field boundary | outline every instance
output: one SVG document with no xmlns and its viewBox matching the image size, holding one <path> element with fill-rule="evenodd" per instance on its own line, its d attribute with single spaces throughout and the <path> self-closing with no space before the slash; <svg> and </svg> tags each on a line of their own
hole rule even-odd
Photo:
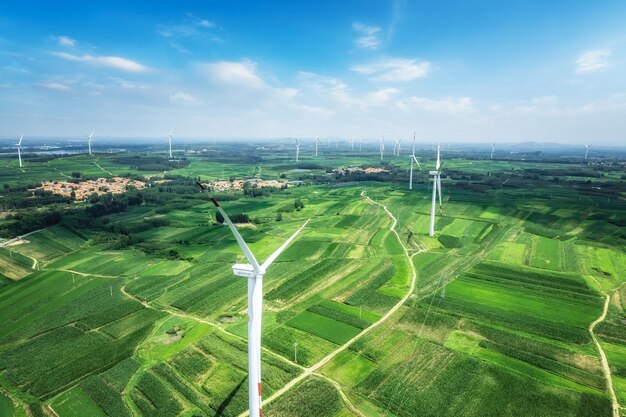
<svg viewBox="0 0 626 417">
<path fill-rule="evenodd" d="M 611 398 L 613 414 L 613 417 L 620 417 L 620 406 L 613 387 L 612 376 L 608 361 L 604 351 L 594 333 L 595 326 L 605 320 L 608 310 L 610 304 L 611 296 L 605 294 L 605 301 L 603 311 L 600 317 L 591 323 L 588 330 L 600 355 L 603 372 L 605 377 L 608 390 Z"/>
<path fill-rule="evenodd" d="M 353 343 L 389 319 L 411 296 L 415 288 L 417 274 L 411 258 L 411 255 L 401 239 L 396 229 L 395 229 L 398 222 L 396 217 L 392 214 L 386 206 L 373 200 L 367 196 L 365 190 L 360 193 L 368 202 L 382 207 L 387 214 L 393 221 L 390 230 L 395 233 L 399 240 L 410 267 L 411 283 L 407 292 L 401 300 L 397 303 L 384 315 L 379 320 L 372 324 L 357 335 L 308 368 L 304 368 L 304 372 L 289 382 L 271 396 L 263 401 L 263 405 L 266 405 L 283 395 L 290 389 L 305 378 L 316 373 L 316 371 L 324 365 L 332 360 L 336 355 L 345 350 Z M 243 417 L 249 414 L 249 411 L 245 411 L 238 416 Z"/>
</svg>

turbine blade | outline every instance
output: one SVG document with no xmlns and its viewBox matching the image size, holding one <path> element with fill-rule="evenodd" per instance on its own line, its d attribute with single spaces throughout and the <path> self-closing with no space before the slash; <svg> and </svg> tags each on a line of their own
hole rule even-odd
<svg viewBox="0 0 626 417">
<path fill-rule="evenodd" d="M 267 259 L 261 266 L 261 270 L 266 270 L 276 259 L 289 245 L 295 238 L 304 227 L 306 226 L 310 219 L 309 219 L 286 241 L 273 253 Z"/>
<path fill-rule="evenodd" d="M 438 171 L 441 165 L 440 158 L 440 144 L 438 144 L 437 147 L 437 153 L 436 170 Z"/>
<path fill-rule="evenodd" d="M 441 210 L 442 208 L 442 202 L 441 185 L 441 179 L 440 175 L 441 174 L 437 175 L 437 184 L 439 199 L 439 204 Z"/>
<path fill-rule="evenodd" d="M 421 171 L 421 167 L 418 161 L 414 155 L 412 157 L 415 162 Z"/>
<path fill-rule="evenodd" d="M 211 197 L 211 200 L 223 217 L 228 226 L 235 237 L 244 255 L 257 273 L 260 271 L 260 267 L 256 259 L 251 251 L 234 225 L 226 213 L 215 199 Z M 203 185 L 198 182 L 195 183 L 202 189 L 206 189 Z"/>
</svg>

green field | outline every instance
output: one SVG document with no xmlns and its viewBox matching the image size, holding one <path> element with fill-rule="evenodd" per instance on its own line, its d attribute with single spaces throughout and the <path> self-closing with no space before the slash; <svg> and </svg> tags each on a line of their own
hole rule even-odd
<svg viewBox="0 0 626 417">
<path fill-rule="evenodd" d="M 391 159 L 381 164 L 373 147 L 360 153 L 325 149 L 317 159 L 297 165 L 285 144 L 275 143 L 269 149 L 243 144 L 206 145 L 185 156 L 190 164 L 172 165 L 162 158 L 142 167 L 141 158 L 163 156 L 148 148 L 125 155 L 67 156 L 40 162 L 26 157 L 24 173 L 8 160 L 0 168 L 5 194 L 26 207 L 12 207 L 0 216 L 0 233 L 27 226 L 16 214 L 60 210 L 62 219 L 0 250 L 0 416 L 43 416 L 48 406 L 59 416 L 183 417 L 237 416 L 247 409 L 247 282 L 232 274 L 231 265 L 246 262 L 228 228 L 217 223 L 215 207 L 193 182 L 227 178 L 248 179 L 254 176 L 291 181 L 289 188 L 265 190 L 257 196 L 240 190 L 211 192 L 230 215 L 246 214 L 249 221 L 237 227 L 261 262 L 308 219 L 306 228 L 269 269 L 264 278 L 262 354 L 263 396 L 268 398 L 295 378 L 304 376 L 294 387 L 263 407 L 269 416 L 577 416 L 611 416 L 611 406 L 599 356 L 588 326 L 602 314 L 605 294 L 612 295 L 607 318 L 593 330 L 608 358 L 619 403 L 626 406 L 626 248 L 623 168 L 609 160 L 593 168 L 565 158 L 556 162 L 530 158 L 487 161 L 460 152 L 446 161 L 443 215 L 437 212 L 435 237 L 428 236 L 431 184 L 425 173 L 417 174 L 412 192 L 407 187 L 408 158 Z M 131 174 L 148 177 L 149 187 L 131 204 L 132 191 L 107 202 L 54 202 L 28 207 L 37 197 L 24 190 L 33 182 L 64 179 L 73 169 L 88 177 Z M 354 176 L 332 173 L 336 167 L 384 167 L 389 173 Z M 434 152 L 425 146 L 420 163 L 434 164 Z M 315 367 L 305 377 L 303 367 Z"/>
</svg>

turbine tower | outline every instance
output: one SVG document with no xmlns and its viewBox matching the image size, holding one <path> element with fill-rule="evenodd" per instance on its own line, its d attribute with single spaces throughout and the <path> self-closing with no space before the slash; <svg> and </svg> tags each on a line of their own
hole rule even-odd
<svg viewBox="0 0 626 417">
<path fill-rule="evenodd" d="M 299 161 L 299 156 L 300 146 L 299 141 L 296 137 L 295 141 L 296 151 L 296 163 L 300 162 Z"/>
<path fill-rule="evenodd" d="M 586 148 L 585 152 L 585 156 L 584 159 L 587 160 L 589 148 L 590 146 L 589 144 L 585 144 L 585 148 Z"/>
<path fill-rule="evenodd" d="M 21 145 L 23 138 L 24 135 L 22 133 L 18 142 L 16 145 L 18 156 L 19 163 L 19 167 L 22 168 L 23 164 L 22 166 L 21 149 Z"/>
<path fill-rule="evenodd" d="M 262 304 L 263 300 L 262 293 L 263 277 L 268 268 L 289 245 L 306 225 L 308 220 L 264 262 L 260 265 L 232 222 L 216 200 L 212 197 L 211 200 L 223 217 L 234 236 L 241 250 L 249 263 L 245 264 L 234 264 L 232 268 L 234 275 L 248 278 L 248 357 L 249 413 L 250 417 L 262 417 L 261 380 L 261 344 Z M 203 189 L 202 184 L 196 183 Z"/>
<path fill-rule="evenodd" d="M 494 151 L 494 145 L 492 142 L 491 147 L 491 152 L 490 159 L 493 159 Z"/>
<path fill-rule="evenodd" d="M 434 171 L 430 171 L 429 174 L 433 176 L 433 186 L 432 201 L 430 223 L 430 229 L 429 234 L 432 238 L 434 235 L 435 213 L 436 195 L 438 189 L 439 198 L 439 202 L 440 210 L 442 210 L 441 183 L 440 179 L 441 175 L 440 149 L 440 145 L 438 143 L 437 148 L 437 153 L 436 168 Z"/>
<path fill-rule="evenodd" d="M 318 154 L 318 145 L 320 141 L 319 137 L 316 137 L 315 142 L 315 155 L 317 158 Z"/>
<path fill-rule="evenodd" d="M 380 149 L 380 157 L 381 161 L 383 161 L 384 153 L 384 134 L 382 138 L 381 138 L 379 147 Z"/>
<path fill-rule="evenodd" d="M 168 135 L 169 145 L 169 158 L 170 160 L 173 159 L 172 152 L 172 142 L 173 138 L 172 133 L 173 135 L 173 129 L 171 129 Z"/>
<path fill-rule="evenodd" d="M 421 167 L 415 155 L 415 133 L 414 131 L 413 142 L 412 150 L 412 154 L 410 157 L 410 172 L 409 189 L 412 190 L 413 188 L 413 163 L 415 162 L 421 171 Z"/>
<path fill-rule="evenodd" d="M 88 144 L 89 155 L 92 155 L 92 147 L 91 147 L 93 136 L 95 132 L 96 131 L 92 131 L 88 136 L 87 134 Z"/>
<path fill-rule="evenodd" d="M 359 138 L 359 152 L 361 152 L 362 148 L 362 138 Z"/>
</svg>

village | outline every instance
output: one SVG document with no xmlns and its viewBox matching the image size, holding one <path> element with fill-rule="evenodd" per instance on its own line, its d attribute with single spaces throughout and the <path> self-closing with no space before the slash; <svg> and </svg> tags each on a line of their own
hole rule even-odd
<svg viewBox="0 0 626 417">
<path fill-rule="evenodd" d="M 288 188 L 289 186 L 288 182 L 283 182 L 275 180 L 265 180 L 257 178 L 251 179 L 237 179 L 232 181 L 228 180 L 218 180 L 205 184 L 207 186 L 211 189 L 217 191 L 244 190 L 244 184 L 249 183 L 252 187 L 259 188 L 271 187 L 272 188 Z"/>
<path fill-rule="evenodd" d="M 95 193 L 99 195 L 108 193 L 117 194 L 122 194 L 131 188 L 138 189 L 142 189 L 146 187 L 146 182 L 120 177 L 114 177 L 112 178 L 99 178 L 95 180 L 87 180 L 75 183 L 67 181 L 63 181 L 45 182 L 40 186 L 36 188 L 41 190 L 48 191 L 54 194 L 61 195 L 68 197 L 74 197 L 75 200 L 80 201 L 87 199 L 90 195 Z"/>
</svg>

